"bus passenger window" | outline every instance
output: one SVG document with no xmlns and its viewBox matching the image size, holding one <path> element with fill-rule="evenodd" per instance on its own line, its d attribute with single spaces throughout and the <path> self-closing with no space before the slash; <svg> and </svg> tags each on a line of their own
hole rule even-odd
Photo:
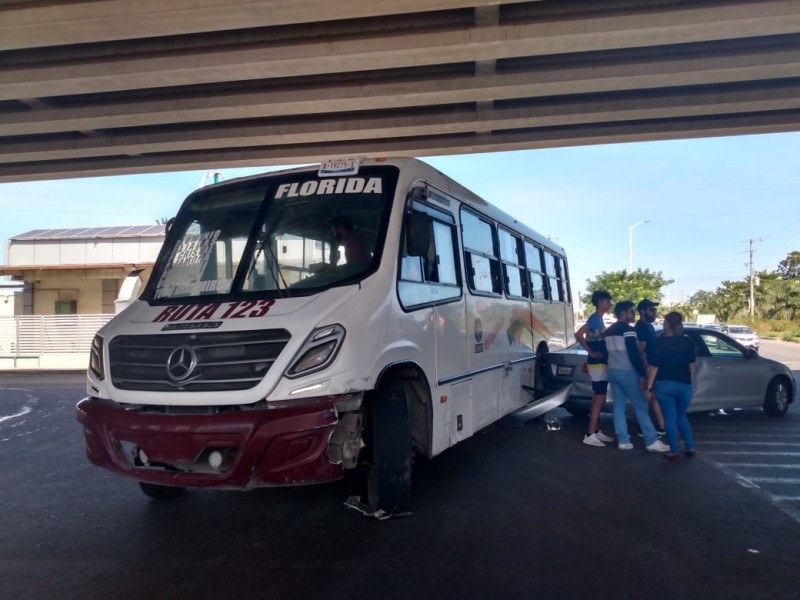
<svg viewBox="0 0 800 600">
<path fill-rule="evenodd" d="M 565 284 L 563 274 L 562 262 L 561 258 L 549 252 L 544 252 L 546 272 L 548 277 L 549 287 L 549 297 L 551 301 L 558 302 L 566 302 Z"/>
<path fill-rule="evenodd" d="M 462 211 L 461 216 L 463 241 L 468 280 L 471 289 L 478 292 L 501 294 L 502 290 L 500 283 L 500 264 L 494 249 L 494 228 L 492 224 L 479 218 L 470 212 Z"/>
<path fill-rule="evenodd" d="M 543 268 L 542 266 L 543 260 L 542 256 L 543 252 L 541 248 L 527 241 L 524 242 L 525 250 L 526 264 L 528 271 L 530 298 L 534 300 L 542 301 L 547 299 L 546 288 L 546 278 L 543 273 Z"/>
<path fill-rule="evenodd" d="M 503 271 L 506 295 L 516 297 L 526 297 L 526 291 L 524 269 L 520 267 L 522 252 L 522 243 L 521 239 L 502 229 L 498 230 L 500 245 L 500 254 L 503 265 Z"/>
</svg>

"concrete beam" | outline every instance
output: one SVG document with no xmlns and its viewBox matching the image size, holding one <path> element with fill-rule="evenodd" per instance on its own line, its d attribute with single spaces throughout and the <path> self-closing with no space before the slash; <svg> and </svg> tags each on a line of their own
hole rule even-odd
<svg viewBox="0 0 800 600">
<path fill-rule="evenodd" d="M 356 39 L 276 43 L 259 47 L 182 50 L 141 55 L 102 56 L 89 61 L 22 64 L 5 68 L 0 74 L 0 100 L 105 92 L 231 81 L 240 81 L 401 68 L 439 64 L 497 60 L 502 58 L 538 56 L 667 45 L 757 36 L 789 34 L 800 31 L 800 3 L 795 0 L 764 0 L 758 3 L 709 5 L 693 8 L 691 3 L 662 12 L 646 9 L 608 15 L 594 13 L 564 16 L 561 20 L 441 31 L 391 31 Z"/>
<path fill-rule="evenodd" d="M 359 111 L 584 94 L 629 90 L 641 90 L 786 79 L 800 77 L 800 48 L 774 47 L 758 51 L 738 45 L 728 49 L 719 50 L 700 56 L 694 53 L 673 57 L 634 57 L 626 60 L 604 61 L 596 57 L 579 62 L 529 71 L 480 75 L 407 76 L 400 81 L 380 80 L 310 83 L 300 86 L 264 86 L 251 91 L 204 90 L 201 94 L 190 89 L 162 99 L 129 99 L 117 96 L 105 101 L 94 99 L 84 106 L 54 107 L 40 103 L 32 111 L 0 111 L 0 132 L 5 136 L 26 135 L 95 129 L 99 130 L 213 121 L 329 114 Z"/>
</svg>

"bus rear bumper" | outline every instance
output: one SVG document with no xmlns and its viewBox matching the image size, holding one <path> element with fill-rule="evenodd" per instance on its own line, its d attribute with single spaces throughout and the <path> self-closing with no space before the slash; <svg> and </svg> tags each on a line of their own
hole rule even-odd
<svg viewBox="0 0 800 600">
<path fill-rule="evenodd" d="M 124 408 L 114 402 L 90 397 L 79 402 L 76 408 L 77 418 L 83 427 L 87 457 L 93 464 L 136 480 L 159 485 L 237 489 L 287 485 L 299 485 L 331 481 L 342 478 L 343 465 L 331 463 L 328 453 L 329 441 L 338 421 L 332 398 L 324 398 L 295 407 L 203 414 L 164 414 Z"/>
</svg>

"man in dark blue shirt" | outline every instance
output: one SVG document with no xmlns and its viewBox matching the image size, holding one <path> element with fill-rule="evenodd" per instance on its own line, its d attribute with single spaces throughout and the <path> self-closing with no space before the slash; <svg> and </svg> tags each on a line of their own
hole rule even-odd
<svg viewBox="0 0 800 600">
<path fill-rule="evenodd" d="M 647 366 L 652 363 L 651 358 L 656 338 L 655 329 L 653 325 L 657 315 L 657 308 L 659 304 L 648 299 L 643 299 L 637 306 L 639 318 L 635 325 L 635 331 L 638 339 L 637 346 L 642 355 L 643 363 Z M 658 434 L 663 436 L 665 429 L 664 418 L 659 404 L 651 394 L 646 397 L 649 408 L 655 418 Z"/>
</svg>

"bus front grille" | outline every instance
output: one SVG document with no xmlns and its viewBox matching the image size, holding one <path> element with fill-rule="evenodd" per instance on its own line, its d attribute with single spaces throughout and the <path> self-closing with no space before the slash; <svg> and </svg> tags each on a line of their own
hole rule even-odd
<svg viewBox="0 0 800 600">
<path fill-rule="evenodd" d="M 288 331 L 280 329 L 223 333 L 218 332 L 166 335 L 118 336 L 109 343 L 110 376 L 114 386 L 119 389 L 143 391 L 227 391 L 253 388 L 261 381 L 290 339 Z"/>
</svg>

